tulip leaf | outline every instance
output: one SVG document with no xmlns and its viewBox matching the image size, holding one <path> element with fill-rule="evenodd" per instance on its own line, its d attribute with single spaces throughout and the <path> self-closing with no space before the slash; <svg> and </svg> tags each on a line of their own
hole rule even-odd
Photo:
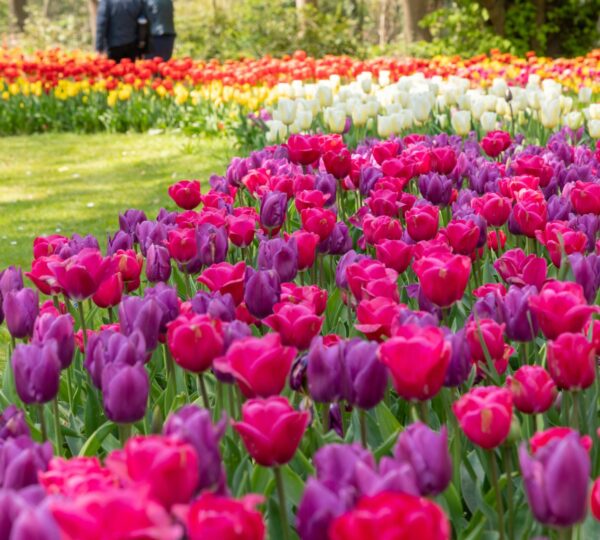
<svg viewBox="0 0 600 540">
<path fill-rule="evenodd" d="M 97 454 L 104 440 L 107 436 L 115 427 L 114 423 L 110 421 L 107 421 L 99 427 L 86 441 L 81 448 L 79 452 L 79 457 L 93 456 Z"/>
<path fill-rule="evenodd" d="M 255 465 L 250 476 L 250 491 L 254 493 L 261 493 L 266 494 L 266 488 L 268 484 L 273 478 L 271 470 L 267 468 L 261 466 Z"/>
<path fill-rule="evenodd" d="M 293 506 L 298 506 L 304 490 L 304 483 L 299 475 L 294 471 L 293 471 L 289 465 L 284 465 L 281 469 L 286 496 L 289 502 L 291 502 Z"/>
<path fill-rule="evenodd" d="M 383 401 L 375 408 L 375 414 L 380 434 L 383 441 L 385 441 L 394 433 L 398 433 L 401 428 L 401 424 L 392 413 Z"/>
</svg>

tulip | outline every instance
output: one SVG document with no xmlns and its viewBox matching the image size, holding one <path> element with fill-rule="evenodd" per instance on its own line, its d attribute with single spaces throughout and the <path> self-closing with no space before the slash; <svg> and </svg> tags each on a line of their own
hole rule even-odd
<svg viewBox="0 0 600 540">
<path fill-rule="evenodd" d="M 150 384 L 148 375 L 144 367 L 141 363 L 130 365 L 113 362 L 105 366 L 102 372 L 102 394 L 104 408 L 107 418 L 116 423 L 125 424 L 137 422 L 143 419 L 146 411 Z"/>
<path fill-rule="evenodd" d="M 300 350 L 304 350 L 308 348 L 312 339 L 319 333 L 323 323 L 324 318 L 316 315 L 310 308 L 300 304 L 287 303 L 283 302 L 274 306 L 274 314 L 270 315 L 264 319 L 265 324 L 280 334 L 283 344 L 292 346 Z"/>
<path fill-rule="evenodd" d="M 293 283 L 283 283 L 282 288 L 281 301 L 293 304 L 300 304 L 309 308 L 315 315 L 322 315 L 326 308 L 328 295 L 327 291 L 314 285 L 306 286 L 298 286 Z"/>
<path fill-rule="evenodd" d="M 421 422 L 416 422 L 407 427 L 400 435 L 394 451 L 394 459 L 400 463 L 406 463 L 414 470 L 419 490 L 420 496 L 435 496 L 443 492 L 448 486 L 452 478 L 452 463 L 448 447 L 448 436 L 446 426 L 438 434 Z"/>
<path fill-rule="evenodd" d="M 74 337 L 73 320 L 70 315 L 65 315 L 55 316 L 50 313 L 39 315 L 35 323 L 33 338 L 33 343 L 43 344 L 55 339 L 57 345 L 57 352 L 61 365 L 62 370 L 68 368 L 72 361 L 75 347 Z"/>
<path fill-rule="evenodd" d="M 464 255 L 470 255 L 476 249 L 480 234 L 479 227 L 472 221 L 461 219 L 454 219 L 449 222 L 447 227 L 441 231 L 446 237 L 454 252 Z"/>
<path fill-rule="evenodd" d="M 340 150 L 325 152 L 322 157 L 324 166 L 328 173 L 333 175 L 336 179 L 342 179 L 350 173 L 351 161 L 351 153 L 346 149 L 344 148 Z"/>
<path fill-rule="evenodd" d="M 496 193 L 486 193 L 481 197 L 472 199 L 471 206 L 476 213 L 483 216 L 488 225 L 499 227 L 506 223 L 509 217 L 511 209 L 511 204 L 508 199 Z"/>
<path fill-rule="evenodd" d="M 447 518 L 441 508 L 435 503 L 426 499 L 403 493 L 383 493 L 361 499 L 354 509 L 334 520 L 329 530 L 329 540 L 361 540 L 369 538 L 420 538 L 432 540 L 449 540 L 451 536 L 451 529 Z"/>
<path fill-rule="evenodd" d="M 246 264 L 242 261 L 234 265 L 224 262 L 211 265 L 198 277 L 197 281 L 207 286 L 210 291 L 217 291 L 224 295 L 230 294 L 237 305 L 242 302 L 244 295 L 244 276 L 246 268 Z"/>
<path fill-rule="evenodd" d="M 452 127 L 457 134 L 461 136 L 467 136 L 471 129 L 471 113 L 468 111 L 455 111 L 451 117 L 451 123 Z"/>
<path fill-rule="evenodd" d="M 90 248 L 85 248 L 77 254 L 60 263 L 50 263 L 50 268 L 54 273 L 59 284 L 64 291 L 66 295 L 75 300 L 80 301 L 90 297 L 96 292 L 110 266 L 110 259 L 102 257 L 100 251 Z"/>
<path fill-rule="evenodd" d="M 320 241 L 324 241 L 331 233 L 336 223 L 336 214 L 330 210 L 319 208 L 309 208 L 304 210 L 300 213 L 302 225 L 302 227 L 305 231 L 313 233 L 319 236 Z"/>
<path fill-rule="evenodd" d="M 516 203 L 512 210 L 511 217 L 518 226 L 520 233 L 530 238 L 536 238 L 536 232 L 544 229 L 547 221 L 547 206 L 545 201 L 541 201 L 524 199 Z"/>
<path fill-rule="evenodd" d="M 405 213 L 407 232 L 414 241 L 429 240 L 435 237 L 437 233 L 439 224 L 439 207 L 431 205 L 423 205 L 425 206 L 415 207 Z"/>
<path fill-rule="evenodd" d="M 238 500 L 210 494 L 203 494 L 182 511 L 177 512 L 180 516 L 186 528 L 187 536 L 190 540 L 203 540 L 209 538 L 221 538 L 225 540 L 265 540 L 265 527 L 261 513 L 256 509 L 256 505 L 263 501 L 261 496 L 248 495 Z"/>
<path fill-rule="evenodd" d="M 281 292 L 281 288 L 279 276 L 274 270 L 256 271 L 249 267 L 246 271 L 245 282 L 244 301 L 250 313 L 254 316 L 259 318 L 263 318 L 273 313 L 273 307 L 279 300 Z"/>
<path fill-rule="evenodd" d="M 99 307 L 101 308 L 116 307 L 121 301 L 124 290 L 124 286 L 122 274 L 119 272 L 108 275 L 100 284 L 98 288 L 92 297 L 93 302 Z"/>
<path fill-rule="evenodd" d="M 577 431 L 568 427 L 555 427 L 536 432 L 529 440 L 532 455 L 534 455 L 553 441 L 565 439 L 575 432 L 579 437 L 579 442 L 582 448 L 586 450 L 586 452 L 590 453 L 593 443 L 591 437 L 588 435 L 579 436 Z"/>
<path fill-rule="evenodd" d="M 203 223 L 197 227 L 196 231 L 197 253 L 197 262 L 204 266 L 209 266 L 213 264 L 223 262 L 226 258 L 228 246 L 227 233 L 225 227 L 216 227 L 209 223 Z"/>
<path fill-rule="evenodd" d="M 23 411 L 14 405 L 10 405 L 4 409 L 0 415 L 0 441 L 4 441 L 10 438 L 16 438 L 23 435 L 28 436 L 30 435 L 29 428 L 25 419 L 25 416 Z"/>
<path fill-rule="evenodd" d="M 585 299 L 581 285 L 570 282 L 550 281 L 544 285 L 539 294 L 531 296 L 529 300 L 530 308 L 537 318 L 542 332 L 547 339 L 555 339 L 564 332 L 580 332 L 591 315 L 599 310 L 596 306 L 588 306 Z"/>
<path fill-rule="evenodd" d="M 5 315 L 7 328 L 12 337 L 19 339 L 30 337 L 33 333 L 34 323 L 39 311 L 37 292 L 29 288 L 21 288 L 23 289 L 7 291 L 3 296 L 2 309 Z"/>
<path fill-rule="evenodd" d="M 430 399 L 438 393 L 443 385 L 450 358 L 450 345 L 445 341 L 441 330 L 435 327 L 421 328 L 415 325 L 406 325 L 397 329 L 393 337 L 381 345 L 379 354 L 382 363 L 389 368 L 394 386 L 398 394 L 404 399 L 424 401 Z M 413 361 L 414 357 L 420 359 L 417 366 Z"/>
<path fill-rule="evenodd" d="M 372 245 L 375 245 L 386 240 L 400 239 L 402 236 L 402 227 L 399 220 L 386 216 L 382 216 L 374 217 L 370 215 L 366 215 L 363 221 L 363 231 L 366 242 Z"/>
<path fill-rule="evenodd" d="M 252 242 L 254 238 L 256 226 L 256 217 L 247 215 L 231 216 L 231 215 L 227 217 L 228 233 L 229 240 L 235 245 L 242 248 L 249 246 Z"/>
<path fill-rule="evenodd" d="M 508 132 L 499 130 L 497 131 L 489 131 L 481 141 L 481 146 L 486 154 L 491 157 L 495 158 L 508 148 L 511 143 L 511 138 Z"/>
<path fill-rule="evenodd" d="M 184 265 L 186 264 L 196 257 L 198 248 L 197 249 L 196 235 L 195 230 L 188 228 L 183 229 L 173 229 L 168 232 L 168 236 L 166 244 L 171 257 L 179 263 Z"/>
<path fill-rule="evenodd" d="M 555 400 L 557 395 L 557 391 L 556 386 L 549 373 L 542 366 L 522 366 L 515 372 L 514 377 L 507 377 L 506 384 L 507 388 L 511 391 L 514 406 L 521 412 L 528 414 L 533 414 L 544 413 L 551 407 Z"/>
<path fill-rule="evenodd" d="M 384 240 L 384 241 L 377 243 L 375 247 L 377 259 L 384 264 L 387 268 L 391 268 L 400 274 L 406 270 L 410 264 L 413 256 L 413 246 L 405 243 L 401 240 Z"/>
<path fill-rule="evenodd" d="M 513 161 L 511 165 L 516 175 L 530 175 L 539 179 L 539 185 L 542 187 L 546 187 L 550 181 L 553 173 L 553 169 L 541 156 L 535 155 L 523 155 Z"/>
<path fill-rule="evenodd" d="M 123 251 L 125 250 L 118 250 L 112 257 L 111 262 L 114 271 L 121 274 L 127 292 L 131 292 L 137 289 L 140 284 L 140 277 L 143 265 L 144 259 L 142 255 L 137 253 L 133 250 Z"/>
<path fill-rule="evenodd" d="M 593 303 L 598 291 L 600 287 L 600 256 L 595 254 L 584 256 L 580 253 L 575 253 L 568 256 L 568 261 L 572 271 L 576 283 L 582 287 L 587 302 Z"/>
<path fill-rule="evenodd" d="M 230 322 L 236 319 L 236 307 L 232 297 L 230 294 L 221 295 L 219 292 L 211 293 L 207 293 L 203 291 L 199 291 L 191 301 L 191 308 L 193 312 L 199 315 L 208 315 L 213 319 L 218 319 L 223 322 Z"/>
<path fill-rule="evenodd" d="M 521 288 L 512 285 L 502 299 L 500 305 L 500 309 L 505 328 L 506 335 L 511 340 L 523 342 L 533 341 L 538 332 L 538 325 L 537 318 L 532 312 L 529 306 L 529 299 L 537 292 L 534 286 L 528 285 Z"/>
<path fill-rule="evenodd" d="M 450 359 L 446 373 L 444 385 L 451 387 L 458 386 L 467 380 L 472 370 L 472 359 L 469 344 L 465 337 L 465 329 L 463 328 L 454 333 L 449 333 L 444 337 L 450 346 L 451 350 Z"/>
<path fill-rule="evenodd" d="M 304 270 L 313 266 L 316 254 L 316 249 L 320 240 L 317 234 L 298 229 L 292 233 L 291 238 L 295 239 L 297 250 L 297 258 L 298 270 Z"/>
<path fill-rule="evenodd" d="M 135 330 L 139 330 L 143 336 L 147 352 L 153 351 L 157 347 L 159 334 L 164 314 L 163 311 L 164 305 L 159 301 L 151 296 L 143 298 L 132 296 L 124 297 L 119 307 L 119 320 L 121 332 L 125 335 L 131 335 Z"/>
<path fill-rule="evenodd" d="M 596 479 L 593 484 L 591 495 L 591 511 L 593 516 L 596 520 L 600 521 L 600 479 Z"/>
<path fill-rule="evenodd" d="M 233 375 L 238 383 L 243 394 L 248 398 L 273 396 L 279 394 L 283 389 L 291 368 L 292 363 L 297 351 L 294 347 L 283 346 L 281 337 L 277 334 L 268 334 L 261 338 L 250 337 L 239 340 L 230 345 L 224 357 L 218 358 L 215 362 L 216 369 L 223 373 Z"/>
<path fill-rule="evenodd" d="M 136 226 L 142 222 L 147 221 L 147 217 L 143 211 L 135 209 L 127 209 L 123 214 L 119 214 L 119 225 L 121 230 L 129 234 L 134 234 L 136 230 Z"/>
<path fill-rule="evenodd" d="M 20 493 L 7 490 L 0 500 L 0 520 L 3 526 L 2 532 L 3 534 L 2 538 L 13 540 L 59 540 L 61 536 L 60 532 L 46 505 L 41 504 L 36 507 Z M 13 500 L 9 503 L 11 508 L 6 508 L 9 496 Z"/>
<path fill-rule="evenodd" d="M 147 248 L 146 269 L 146 276 L 149 282 L 153 283 L 160 282 L 166 282 L 169 280 L 171 273 L 170 254 L 166 247 L 152 244 Z"/>
<path fill-rule="evenodd" d="M 264 195 L 261 201 L 260 210 L 260 225 L 271 234 L 275 234 L 281 227 L 285 221 L 287 208 L 287 194 L 277 191 L 273 191 Z"/>
<path fill-rule="evenodd" d="M 13 352 L 11 361 L 14 374 L 16 388 L 20 398 L 24 403 L 29 404 L 35 403 L 42 404 L 54 399 L 58 393 L 61 365 L 58 353 L 58 343 L 54 340 L 50 340 L 43 345 L 35 344 L 25 345 L 21 344 L 17 345 Z"/>
<path fill-rule="evenodd" d="M 125 232 L 119 229 L 112 238 L 108 235 L 107 239 L 107 243 L 106 256 L 112 257 L 117 251 L 122 250 L 129 250 L 133 249 L 134 240 L 132 235 Z"/>
<path fill-rule="evenodd" d="M 33 242 L 33 255 L 34 259 L 45 257 L 55 254 L 63 246 L 68 243 L 68 238 L 62 235 L 55 234 L 46 236 L 36 237 Z"/>
<path fill-rule="evenodd" d="M 491 319 L 482 319 L 469 321 L 466 326 L 466 335 L 474 362 L 486 362 L 486 351 L 492 361 L 497 361 L 503 357 L 505 350 L 505 343 L 503 338 L 504 326 Z"/>
<path fill-rule="evenodd" d="M 555 341 L 548 341 L 547 357 L 548 363 L 548 369 L 557 386 L 562 389 L 573 390 L 585 389 L 593 384 L 595 377 L 595 349 L 593 344 L 589 342 L 583 334 L 566 332 L 558 336 Z"/>
<path fill-rule="evenodd" d="M 176 439 L 155 435 L 149 436 L 137 436 L 129 439 L 123 450 L 111 452 L 106 461 L 106 466 L 118 476 L 124 483 L 141 486 L 149 498 L 159 503 L 167 509 L 171 508 L 175 504 L 188 502 L 197 489 L 199 479 L 198 470 L 198 458 L 192 446 Z"/>
<path fill-rule="evenodd" d="M 170 437 L 174 437 L 192 446 L 195 450 L 198 457 L 199 475 L 198 489 L 202 491 L 210 490 L 222 495 L 226 494 L 227 488 L 225 470 L 221 460 L 219 442 L 225 432 L 226 424 L 224 419 L 213 426 L 209 411 L 190 404 L 183 407 L 168 417 L 163 429 L 163 435 Z"/>
<path fill-rule="evenodd" d="M 139 244 L 141 253 L 145 256 L 148 256 L 148 251 L 151 245 L 160 246 L 166 246 L 167 244 L 168 232 L 173 228 L 172 224 L 168 226 L 163 223 L 156 221 L 145 221 L 136 226 L 136 234 Z"/>
<path fill-rule="evenodd" d="M 300 443 L 309 421 L 309 414 L 305 412 L 297 412 L 292 408 L 287 399 L 273 396 L 267 399 L 253 399 L 243 404 L 242 411 L 242 421 L 234 423 L 234 427 L 241 437 L 247 450 L 253 459 L 260 465 L 267 467 L 286 464 L 292 459 Z"/>
<path fill-rule="evenodd" d="M 573 433 L 567 437 L 550 442 L 531 457 L 523 443 L 519 449 L 519 458 L 525 490 L 530 508 L 537 521 L 545 525 L 556 527 L 569 527 L 584 520 L 587 509 L 588 485 L 591 466 L 589 455 L 580 445 L 577 434 Z"/>
<path fill-rule="evenodd" d="M 168 187 L 168 194 L 179 207 L 185 210 L 192 210 L 200 204 L 201 200 L 200 182 L 196 180 L 182 180 Z"/>
<path fill-rule="evenodd" d="M 544 231 L 536 231 L 536 237 L 539 242 L 547 248 L 551 260 L 556 267 L 560 267 L 563 255 L 569 255 L 575 253 L 581 253 L 586 249 L 587 241 L 586 235 L 580 231 L 574 231 L 560 222 L 551 222 L 546 224 Z"/>
<path fill-rule="evenodd" d="M 461 428 L 467 437 L 475 444 L 487 450 L 492 449 L 502 444 L 508 436 L 510 430 L 512 417 L 512 396 L 509 390 L 492 386 L 487 387 L 476 387 L 465 394 L 457 401 L 453 403 L 452 408 Z"/>
<path fill-rule="evenodd" d="M 179 313 L 179 300 L 175 289 L 163 283 L 158 283 L 153 287 L 149 287 L 144 290 L 144 299 L 152 298 L 157 302 L 161 312 L 161 316 L 159 328 L 159 333 L 164 334 L 167 330 L 167 324 L 176 318 Z"/>
<path fill-rule="evenodd" d="M 421 258 L 413 263 L 413 269 L 419 279 L 419 283 L 426 298 L 440 307 L 448 307 L 462 298 L 467 285 L 471 269 L 471 263 L 468 257 L 461 255 L 453 255 L 445 253 L 441 253 Z"/>
<path fill-rule="evenodd" d="M 547 272 L 547 264 L 544 258 L 533 255 L 534 254 L 526 255 L 522 249 L 516 248 L 506 252 L 494 262 L 494 267 L 502 279 L 504 279 L 507 283 L 519 286 L 528 285 L 534 285 L 539 291 L 546 280 Z"/>
<path fill-rule="evenodd" d="M 282 282 L 291 281 L 295 278 L 298 270 L 298 250 L 295 240 L 292 238 L 287 241 L 281 238 L 272 238 L 274 239 L 261 241 L 258 252 L 257 262 L 258 270 L 262 271 L 267 270 L 275 270 Z"/>
<path fill-rule="evenodd" d="M 419 122 L 425 122 L 429 118 L 432 107 L 431 94 L 428 92 L 420 92 L 416 93 L 411 93 L 409 98 L 410 110 L 413 114 L 415 119 Z"/>
<path fill-rule="evenodd" d="M 11 266 L 0 272 L 0 298 L 6 297 L 9 292 L 16 292 L 21 290 L 24 286 L 22 272 L 20 268 Z"/>
<path fill-rule="evenodd" d="M 362 300 L 357 307 L 356 315 L 358 324 L 355 324 L 356 329 L 363 333 L 370 340 L 381 340 L 383 336 L 390 337 L 392 324 L 398 315 L 401 308 L 395 301 L 385 297 L 377 297 L 370 300 Z"/>
</svg>

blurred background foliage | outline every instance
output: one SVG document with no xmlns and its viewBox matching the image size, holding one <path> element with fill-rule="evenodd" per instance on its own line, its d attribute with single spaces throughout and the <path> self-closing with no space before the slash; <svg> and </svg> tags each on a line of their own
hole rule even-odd
<svg viewBox="0 0 600 540">
<path fill-rule="evenodd" d="M 243 56 L 282 55 L 301 49 L 314 56 L 329 54 L 347 54 L 363 57 L 377 54 L 431 56 L 439 54 L 456 54 L 467 56 L 488 52 L 493 48 L 522 55 L 531 50 L 541 55 L 574 56 L 583 54 L 600 44 L 600 0 L 237 0 L 174 0 L 177 20 L 177 54 L 203 58 L 235 58 Z M 92 24 L 98 0 L 0 0 L 0 43 L 19 46 L 28 50 L 58 46 L 91 49 L 94 29 Z"/>
</svg>

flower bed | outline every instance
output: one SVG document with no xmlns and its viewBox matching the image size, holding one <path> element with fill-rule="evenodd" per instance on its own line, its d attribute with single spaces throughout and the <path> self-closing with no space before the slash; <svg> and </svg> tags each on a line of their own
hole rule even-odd
<svg viewBox="0 0 600 540">
<path fill-rule="evenodd" d="M 571 535 L 574 527 L 582 538 L 597 537 L 600 512 L 600 475 L 597 358 L 599 352 L 598 291 L 600 284 L 600 147 L 566 130 L 551 136 L 546 146 L 523 146 L 504 131 L 491 131 L 484 138 L 417 134 L 381 141 L 367 140 L 351 151 L 338 135 L 299 136 L 232 161 L 224 176 L 213 176 L 204 194 L 197 180 L 181 180 L 168 189 L 179 211 L 164 209 L 152 220 L 140 209 L 129 209 L 119 216 L 119 227 L 103 251 L 93 236 L 48 236 L 35 239 L 28 288 L 19 269 L 9 267 L 0 276 L 3 314 L 13 341 L 0 395 L 4 408 L 0 421 L 0 506 L 8 538 L 111 538 L 202 539 L 209 538 L 333 540 L 383 537 L 432 539 Z"/>
</svg>

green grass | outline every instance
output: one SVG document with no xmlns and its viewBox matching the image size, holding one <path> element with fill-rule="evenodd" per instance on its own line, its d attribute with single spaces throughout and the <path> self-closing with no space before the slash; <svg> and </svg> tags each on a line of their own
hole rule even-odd
<svg viewBox="0 0 600 540">
<path fill-rule="evenodd" d="M 31 136 L 0 138 L 0 270 L 11 263 L 30 269 L 32 240 L 37 236 L 57 233 L 69 235 L 75 232 L 82 234 L 95 234 L 104 246 L 107 233 L 118 229 L 118 213 L 130 207 L 143 209 L 152 220 L 160 207 L 174 208 L 174 203 L 167 197 L 167 187 L 176 180 L 193 178 L 207 181 L 211 173 L 223 173 L 232 153 L 232 145 L 226 139 L 191 139 L 181 135 L 113 134 L 80 135 L 74 134 L 50 134 Z"/>
</svg>

